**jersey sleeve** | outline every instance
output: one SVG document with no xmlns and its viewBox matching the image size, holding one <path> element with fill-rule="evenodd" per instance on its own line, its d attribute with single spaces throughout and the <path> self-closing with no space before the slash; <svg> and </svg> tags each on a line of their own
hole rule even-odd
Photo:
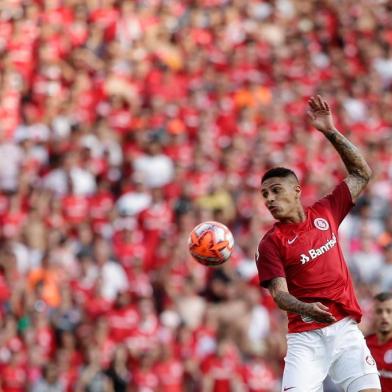
<svg viewBox="0 0 392 392">
<path fill-rule="evenodd" d="M 315 203 L 314 207 L 321 206 L 329 210 L 337 226 L 338 227 L 345 217 L 349 212 L 354 205 L 348 186 L 344 180 L 335 187 L 332 193 L 329 194 Z"/>
<path fill-rule="evenodd" d="M 270 281 L 275 278 L 280 277 L 284 277 L 286 276 L 283 263 L 277 248 L 275 244 L 272 240 L 267 238 L 263 239 L 260 243 L 257 251 L 255 257 L 261 287 L 267 287 Z"/>
</svg>

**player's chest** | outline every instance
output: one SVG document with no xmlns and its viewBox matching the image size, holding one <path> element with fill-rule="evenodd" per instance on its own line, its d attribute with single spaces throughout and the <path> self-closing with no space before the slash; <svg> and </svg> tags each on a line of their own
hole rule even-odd
<svg viewBox="0 0 392 392">
<path fill-rule="evenodd" d="M 295 268 L 302 266 L 307 267 L 319 259 L 329 255 L 334 252 L 336 252 L 337 247 L 338 247 L 337 236 L 332 226 L 327 217 L 316 217 L 309 220 L 309 221 L 305 228 L 296 232 L 295 230 L 283 234 L 280 239 L 281 245 L 281 253 L 286 269 Z"/>
</svg>

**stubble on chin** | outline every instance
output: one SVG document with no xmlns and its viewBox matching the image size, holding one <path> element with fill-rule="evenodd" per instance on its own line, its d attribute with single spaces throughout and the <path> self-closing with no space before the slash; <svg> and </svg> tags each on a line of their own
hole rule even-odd
<svg viewBox="0 0 392 392">
<path fill-rule="evenodd" d="M 385 336 L 391 333 L 392 331 L 392 326 L 383 326 L 385 327 L 380 327 L 379 330 L 381 335 Z"/>
</svg>

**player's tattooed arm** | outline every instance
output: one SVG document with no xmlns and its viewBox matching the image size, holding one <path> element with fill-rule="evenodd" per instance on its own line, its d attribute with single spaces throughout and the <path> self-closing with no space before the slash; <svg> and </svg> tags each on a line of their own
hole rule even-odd
<svg viewBox="0 0 392 392">
<path fill-rule="evenodd" d="M 353 201 L 355 201 L 368 183 L 372 175 L 372 171 L 358 148 L 355 146 L 337 130 L 325 135 L 335 148 L 343 161 L 349 174 L 345 179 L 345 181 L 350 191 Z"/>
<path fill-rule="evenodd" d="M 344 179 L 350 191 L 353 201 L 355 201 L 370 180 L 372 173 L 372 171 L 365 159 L 357 147 L 353 144 L 336 129 L 328 103 L 319 96 L 313 97 L 309 100 L 309 116 L 314 127 L 324 134 L 334 147 L 340 156 L 348 172 L 348 176 Z"/>
<path fill-rule="evenodd" d="M 268 287 L 271 295 L 276 303 L 280 309 L 304 315 L 306 313 L 307 305 L 309 304 L 300 301 L 289 293 L 286 279 L 282 277 L 277 277 L 279 278 L 272 279 Z"/>
<path fill-rule="evenodd" d="M 275 302 L 279 307 L 279 308 L 288 312 L 296 313 L 322 323 L 328 323 L 336 321 L 333 315 L 329 312 L 327 307 L 320 302 L 312 303 L 307 303 L 299 300 L 289 293 L 286 279 L 282 277 L 279 277 L 271 280 L 269 284 L 268 289 Z"/>
</svg>

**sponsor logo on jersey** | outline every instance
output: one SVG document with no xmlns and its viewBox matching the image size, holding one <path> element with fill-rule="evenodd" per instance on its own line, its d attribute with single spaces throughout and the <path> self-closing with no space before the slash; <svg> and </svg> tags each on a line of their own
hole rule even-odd
<svg viewBox="0 0 392 392">
<path fill-rule="evenodd" d="M 325 244 L 318 248 L 314 249 L 309 249 L 305 254 L 301 254 L 300 259 L 301 264 L 304 264 L 308 262 L 317 258 L 327 252 L 331 249 L 336 245 L 337 241 L 335 234 L 333 232 L 333 234 L 332 238 L 325 243 Z"/>
<path fill-rule="evenodd" d="M 308 262 L 309 260 L 310 262 L 310 258 L 304 254 L 301 254 L 301 258 L 300 260 L 301 264 L 304 264 Z"/>
<path fill-rule="evenodd" d="M 288 239 L 288 243 L 289 245 L 293 244 L 298 237 L 298 236 L 297 234 L 294 238 L 290 239 Z"/>
<path fill-rule="evenodd" d="M 317 218 L 314 220 L 314 224 L 316 228 L 322 231 L 325 231 L 329 229 L 329 224 L 327 220 L 322 218 Z"/>
</svg>

